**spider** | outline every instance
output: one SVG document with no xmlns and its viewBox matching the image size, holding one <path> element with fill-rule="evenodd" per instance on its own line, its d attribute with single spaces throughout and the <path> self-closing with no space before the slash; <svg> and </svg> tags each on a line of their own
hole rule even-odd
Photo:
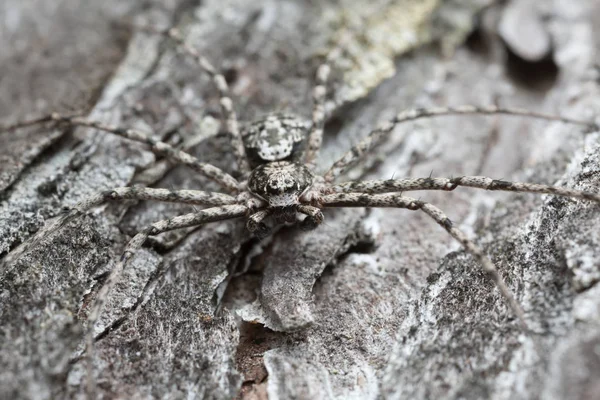
<svg viewBox="0 0 600 400">
<path fill-rule="evenodd" d="M 152 32 L 163 34 L 175 41 L 212 80 L 219 93 L 221 109 L 241 179 L 237 179 L 219 168 L 202 162 L 190 154 L 154 138 L 149 134 L 137 130 L 108 125 L 76 115 L 52 114 L 0 128 L 2 132 L 37 124 L 52 123 L 93 128 L 148 145 L 156 153 L 175 163 L 183 164 L 219 184 L 227 194 L 195 190 L 175 190 L 139 187 L 120 187 L 104 191 L 80 202 L 46 225 L 28 242 L 5 259 L 9 262 L 91 208 L 110 201 L 143 200 L 183 203 L 210 207 L 198 211 L 155 222 L 137 233 L 128 243 L 120 259 L 97 294 L 89 313 L 85 346 L 90 368 L 94 342 L 93 329 L 111 289 L 128 263 L 149 237 L 173 230 L 235 218 L 245 218 L 247 230 L 261 239 L 270 234 L 269 219 L 276 224 L 299 224 L 301 229 L 316 229 L 324 220 L 323 209 L 338 207 L 392 207 L 424 212 L 451 235 L 474 257 L 498 288 L 524 330 L 529 331 L 524 312 L 492 262 L 479 247 L 451 222 L 441 209 L 427 202 L 403 194 L 408 191 L 427 190 L 451 191 L 462 185 L 479 189 L 550 194 L 600 202 L 600 194 L 552 186 L 507 181 L 478 176 L 465 176 L 450 178 L 434 177 L 360 181 L 336 183 L 336 179 L 353 167 L 390 136 L 398 124 L 423 118 L 451 115 L 484 114 L 508 114 L 576 124 L 598 129 L 594 123 L 510 108 L 462 106 L 445 108 L 407 110 L 373 130 L 322 174 L 317 174 L 316 162 L 321 146 L 325 121 L 333 112 L 326 104 L 328 79 L 331 72 L 331 59 L 327 58 L 317 69 L 313 97 L 313 109 L 311 122 L 292 114 L 273 113 L 251 124 L 245 132 L 241 132 L 225 77 L 193 47 L 187 44 L 176 29 L 161 31 L 148 28 Z M 88 369 L 88 391 L 93 394 L 93 376 Z"/>
</svg>

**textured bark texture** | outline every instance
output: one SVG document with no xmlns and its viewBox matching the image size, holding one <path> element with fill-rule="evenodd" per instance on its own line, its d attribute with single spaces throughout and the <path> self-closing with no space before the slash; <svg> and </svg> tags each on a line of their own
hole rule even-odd
<svg viewBox="0 0 600 400">
<path fill-rule="evenodd" d="M 240 220 L 155 237 L 135 258 L 112 293 L 96 328 L 97 342 L 93 368 L 99 398 L 230 399 L 461 399 L 595 399 L 600 394 L 600 206 L 556 197 L 457 189 L 453 192 L 424 192 L 417 195 L 439 206 L 491 256 L 525 310 L 534 335 L 524 334 L 496 289 L 469 255 L 423 213 L 395 209 L 327 211 L 325 225 L 309 233 L 287 226 L 261 242 L 251 239 Z M 429 1 L 274 1 L 217 0 L 83 1 L 4 0 L 0 4 L 0 122 L 4 124 L 56 110 L 81 110 L 90 118 L 143 129 L 176 144 L 188 144 L 200 159 L 232 172 L 235 163 L 225 136 L 220 133 L 218 98 L 209 80 L 170 40 L 124 28 L 123 23 L 179 27 L 187 39 L 226 74 L 242 122 L 276 109 L 310 116 L 310 90 L 319 58 L 331 48 L 343 23 L 356 33 L 343 58 L 334 63 L 333 86 L 343 107 L 328 120 L 319 166 L 323 170 L 378 123 L 407 108 L 467 104 L 516 106 L 593 121 L 600 113 L 600 0 L 512 1 L 507 5 L 475 0 Z M 191 211 L 188 205 L 119 203 L 98 207 L 11 262 L 0 262 L 0 398 L 25 399 L 83 398 L 87 372 L 81 344 L 90 305 L 131 235 L 153 221 Z M 600 190 L 600 132 L 584 132 L 580 127 L 508 117 L 450 117 L 419 121 L 399 128 L 351 178 L 372 178 L 473 175 L 567 186 L 596 192 Z M 158 187 L 217 189 L 216 185 L 186 169 L 162 162 L 143 146 L 101 132 L 40 126 L 0 134 L 0 255 L 4 260 L 65 206 L 101 190 L 142 182 Z M 147 182 L 149 168 L 165 170 L 160 181 Z"/>
</svg>

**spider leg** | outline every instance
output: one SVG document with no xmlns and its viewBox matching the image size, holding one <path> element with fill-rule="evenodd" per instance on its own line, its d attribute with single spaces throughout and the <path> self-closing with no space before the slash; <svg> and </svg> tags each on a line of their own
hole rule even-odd
<svg viewBox="0 0 600 400">
<path fill-rule="evenodd" d="M 248 208 L 242 205 L 226 205 L 207 209 L 196 212 L 174 217 L 156 222 L 147 227 L 137 234 L 129 241 L 120 259 L 110 273 L 106 281 L 99 291 L 91 307 L 88 317 L 88 325 L 86 335 L 87 373 L 87 386 L 88 398 L 94 398 L 95 386 L 93 375 L 93 358 L 94 336 L 94 327 L 99 317 L 103 307 L 113 286 L 117 283 L 120 275 L 127 264 L 142 246 L 149 236 L 158 234 L 172 230 L 213 222 L 241 217 L 245 216 Z"/>
<path fill-rule="evenodd" d="M 323 63 L 317 70 L 316 79 L 316 84 L 313 90 L 313 100 L 312 123 L 308 138 L 308 147 L 306 153 L 306 164 L 312 171 L 316 166 L 317 158 L 322 144 L 323 130 L 326 118 L 325 101 L 327 91 L 326 90 L 326 85 L 330 72 L 330 68 L 327 63 Z"/>
<path fill-rule="evenodd" d="M 300 224 L 301 229 L 306 230 L 312 230 L 316 228 L 323 222 L 324 218 L 322 211 L 318 208 L 313 206 L 301 204 L 297 206 L 297 211 L 306 215 L 306 217 Z"/>
<path fill-rule="evenodd" d="M 15 123 L 8 125 L 0 126 L 0 132 L 6 132 L 24 128 L 45 123 L 51 122 L 55 122 L 54 118 L 55 114 L 48 114 L 40 117 L 35 118 L 23 121 L 19 121 Z M 71 113 L 73 114 L 63 115 L 64 118 L 70 118 L 81 117 L 83 113 Z"/>
<path fill-rule="evenodd" d="M 166 159 L 162 159 L 157 161 L 148 167 L 141 170 L 135 175 L 130 183 L 135 185 L 150 186 L 155 184 L 165 177 L 168 172 L 174 167 L 173 163 L 166 160 Z"/>
<path fill-rule="evenodd" d="M 237 204 L 237 200 L 233 197 L 226 194 L 193 190 L 178 190 L 160 189 L 140 187 L 121 187 L 104 191 L 96 194 L 79 202 L 70 208 L 65 208 L 63 214 L 48 223 L 43 227 L 29 240 L 8 254 L 1 264 L 7 265 L 11 263 L 22 255 L 38 245 L 42 241 L 46 239 L 55 232 L 65 226 L 68 222 L 81 215 L 91 208 L 98 206 L 108 201 L 133 200 L 146 200 L 167 202 L 184 203 L 195 205 L 216 206 L 221 206 Z"/>
<path fill-rule="evenodd" d="M 306 152 L 305 161 L 309 169 L 314 170 L 322 144 L 323 132 L 325 121 L 333 115 L 345 103 L 334 100 L 326 103 L 327 91 L 327 84 L 331 71 L 331 64 L 336 62 L 341 56 L 344 50 L 345 45 L 352 36 L 346 29 L 342 29 L 338 34 L 337 42 L 333 48 L 327 55 L 325 59 L 317 70 L 315 84 L 312 94 L 313 99 L 312 122 L 311 128 L 308 137 L 308 143 Z"/>
<path fill-rule="evenodd" d="M 166 158 L 161 158 L 163 159 L 157 160 L 147 167 L 142 169 L 135 174 L 130 183 L 131 185 L 151 186 L 155 184 L 165 177 L 166 175 L 176 164 Z M 195 144 L 200 142 L 190 142 L 183 140 L 180 142 L 170 142 L 171 145 L 178 150 L 181 150 L 185 152 L 191 152 Z M 194 134 L 194 138 L 198 138 L 202 136 L 202 132 Z M 178 129 L 183 126 L 183 124 L 175 128 Z M 189 123 L 190 119 L 186 117 L 186 119 Z"/>
<path fill-rule="evenodd" d="M 262 239 L 266 237 L 271 231 L 263 221 L 273 213 L 273 209 L 264 209 L 255 212 L 249 216 L 246 223 L 246 227 L 249 232 L 254 233 L 257 238 Z"/>
<path fill-rule="evenodd" d="M 529 332 L 525 317 L 525 313 L 506 284 L 491 260 L 484 254 L 483 250 L 470 240 L 464 233 L 454 226 L 451 220 L 438 208 L 431 204 L 409 197 L 405 197 L 398 193 L 378 194 L 373 195 L 369 194 L 353 193 L 342 193 L 338 194 L 332 194 L 323 196 L 320 204 L 324 207 L 386 207 L 405 208 L 411 210 L 421 210 L 433 219 L 442 227 L 470 253 L 474 256 L 481 266 L 498 288 L 512 310 L 519 320 L 520 324 L 525 332 Z"/>
<path fill-rule="evenodd" d="M 219 184 L 228 191 L 239 192 L 240 184 L 236 179 L 222 170 L 210 164 L 200 162 L 197 158 L 186 152 L 175 148 L 167 143 L 158 140 L 140 131 L 133 129 L 127 129 L 95 121 L 91 121 L 77 116 L 63 115 L 57 113 L 53 113 L 46 116 L 0 128 L 0 132 L 17 129 L 39 123 L 50 122 L 63 123 L 74 126 L 79 126 L 96 129 L 117 135 L 127 139 L 143 143 L 149 145 L 152 151 L 167 158 L 172 161 L 189 167 Z"/>
<path fill-rule="evenodd" d="M 566 197 L 588 200 L 600 203 L 600 194 L 561 187 L 546 185 L 521 182 L 512 182 L 501 180 L 496 180 L 488 177 L 480 176 L 465 176 L 454 178 L 431 178 L 397 179 L 384 180 L 354 181 L 346 182 L 331 186 L 331 190 L 338 193 L 347 193 L 351 192 L 372 194 L 381 193 L 398 192 L 422 190 L 438 190 L 451 191 L 460 186 L 496 191 L 526 192 L 530 193 L 549 194 Z"/>
<path fill-rule="evenodd" d="M 231 142 L 239 170 L 242 175 L 250 173 L 250 167 L 246 155 L 245 149 L 239 128 L 237 116 L 233 107 L 233 103 L 229 95 L 229 88 L 225 77 L 195 48 L 187 43 L 181 34 L 177 29 L 173 28 L 162 30 L 147 26 L 137 27 L 140 30 L 163 35 L 174 41 L 184 52 L 188 54 L 203 71 L 211 78 L 219 93 L 221 108 L 227 131 L 231 138 Z"/>
<path fill-rule="evenodd" d="M 432 108 L 428 109 L 415 109 L 403 111 L 391 120 L 382 124 L 370 133 L 333 164 L 324 176 L 326 182 L 333 182 L 335 178 L 345 172 L 363 157 L 368 152 L 379 145 L 386 140 L 396 126 L 402 123 L 430 117 L 460 115 L 496 115 L 500 114 L 533 118 L 579 125 L 590 127 L 595 130 L 599 129 L 598 125 L 594 122 L 578 120 L 564 117 L 545 114 L 517 108 L 504 108 L 493 106 L 480 107 L 465 105 L 464 106 Z"/>
</svg>

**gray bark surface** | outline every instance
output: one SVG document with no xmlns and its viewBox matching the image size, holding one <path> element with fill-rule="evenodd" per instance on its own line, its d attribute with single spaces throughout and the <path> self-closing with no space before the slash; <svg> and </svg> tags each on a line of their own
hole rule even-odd
<svg viewBox="0 0 600 400">
<path fill-rule="evenodd" d="M 286 226 L 261 243 L 251 240 L 242 221 L 230 221 L 154 238 L 134 259 L 114 289 L 96 326 L 97 341 L 94 368 L 99 398 L 396 399 L 458 398 L 533 399 L 595 399 L 600 394 L 600 206 L 556 197 L 459 189 L 453 192 L 423 192 L 416 195 L 439 206 L 490 255 L 525 310 L 534 335 L 524 334 L 496 289 L 468 254 L 424 214 L 394 209 L 326 211 L 325 225 L 310 233 Z M 365 58 L 355 65 L 339 64 L 333 75 L 339 101 L 348 103 L 329 121 L 319 164 L 323 170 L 371 129 L 405 108 L 460 104 L 517 106 L 592 121 L 600 114 L 600 2 L 559 0 L 533 6 L 527 0 L 512 1 L 510 10 L 476 0 L 385 2 L 325 2 L 240 0 L 120 2 L 8 0 L 0 4 L 0 121 L 4 124 L 56 110 L 83 109 L 90 118 L 146 130 L 175 143 L 197 140 L 193 154 L 230 172 L 235 164 L 224 135 L 218 133 L 218 98 L 208 78 L 167 39 L 117 27 L 122 22 L 180 27 L 190 42 L 232 79 L 232 93 L 242 122 L 273 110 L 292 110 L 299 115 L 310 116 L 310 90 L 318 57 L 329 44 L 341 15 L 367 14 L 370 21 L 357 48 Z M 73 222 L 12 262 L 0 262 L 0 399 L 84 398 L 86 372 L 82 341 L 89 306 L 132 234 L 153 221 L 192 211 L 188 205 L 144 204 L 108 204 Z M 453 117 L 424 120 L 397 128 L 389 141 L 372 155 L 361 176 L 372 178 L 473 175 L 567 186 L 597 192 L 600 187 L 600 132 L 583 132 L 580 127 L 509 117 Z M 90 130 L 39 127 L 0 134 L 0 256 L 6 260 L 60 209 L 98 191 L 142 181 L 156 157 L 142 145 Z M 152 187 L 218 189 L 216 185 L 187 169 L 174 167 Z M 519 25 L 530 19 L 533 33 L 518 42 Z M 528 12 L 515 17 L 514 7 L 522 1 Z M 553 45 L 545 60 L 538 55 L 549 41 Z M 420 9 L 427 17 L 407 28 Z M 480 27 L 477 34 L 470 34 L 476 20 Z"/>
</svg>

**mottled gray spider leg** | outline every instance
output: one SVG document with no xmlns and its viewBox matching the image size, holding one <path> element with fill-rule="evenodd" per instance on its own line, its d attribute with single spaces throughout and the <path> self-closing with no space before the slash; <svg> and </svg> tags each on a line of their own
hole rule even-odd
<svg viewBox="0 0 600 400">
<path fill-rule="evenodd" d="M 344 173 L 363 157 L 367 152 L 385 141 L 397 125 L 406 122 L 429 117 L 459 115 L 495 115 L 500 114 L 516 116 L 521 116 L 586 126 L 597 130 L 598 126 L 594 122 L 584 121 L 563 117 L 550 115 L 517 108 L 503 108 L 495 106 L 478 107 L 465 105 L 454 107 L 445 107 L 426 109 L 419 109 L 407 110 L 398 114 L 395 118 L 381 125 L 370 133 L 356 145 L 351 148 L 346 154 L 334 163 L 324 176 L 326 182 L 330 183 L 334 181 L 336 177 Z"/>
<path fill-rule="evenodd" d="M 493 263 L 476 244 L 475 244 L 461 231 L 455 227 L 450 219 L 438 208 L 428 203 L 409 197 L 405 197 L 398 193 L 378 194 L 374 195 L 355 193 L 343 193 L 339 194 L 324 195 L 321 199 L 321 205 L 324 207 L 388 207 L 405 208 L 411 210 L 421 210 L 432 218 L 441 226 L 469 252 L 473 255 L 488 275 L 494 282 L 518 319 L 525 332 L 530 332 L 525 318 L 525 314 L 520 304 L 516 301 L 512 292 L 508 287 Z"/>
<path fill-rule="evenodd" d="M 161 159 L 141 171 L 137 172 L 130 183 L 134 185 L 150 186 L 155 184 L 165 177 L 168 172 L 173 168 L 174 164 L 170 162 L 165 159 Z"/>
<path fill-rule="evenodd" d="M 250 171 L 250 167 L 246 155 L 245 149 L 239 128 L 237 116 L 233 107 L 233 103 L 229 95 L 229 88 L 225 77 L 204 57 L 200 53 L 197 49 L 187 43 L 181 34 L 177 29 L 173 28 L 165 30 L 160 30 L 145 26 L 140 28 L 141 30 L 164 35 L 168 37 L 178 44 L 187 54 L 191 56 L 199 67 L 210 76 L 219 93 L 221 108 L 227 131 L 231 137 L 231 142 L 239 170 L 242 175 L 247 175 Z"/>
<path fill-rule="evenodd" d="M 158 188 L 134 187 L 120 187 L 113 189 L 104 191 L 88 200 L 87 208 L 92 207 L 101 202 L 119 200 L 144 200 L 179 203 L 208 206 L 217 206 L 232 205 L 237 203 L 236 198 L 226 194 L 215 192 L 210 192 L 195 190 L 174 190 Z"/>
<path fill-rule="evenodd" d="M 0 125 L 0 132 L 6 132 L 19 129 L 50 122 L 54 122 L 53 114 L 49 114 L 40 117 L 18 122 L 8 125 L 3 125 L 5 126 Z M 81 117 L 83 113 L 79 112 L 78 113 L 66 114 L 62 116 L 66 118 L 70 118 Z"/>
<path fill-rule="evenodd" d="M 322 211 L 318 208 L 313 206 L 307 205 L 297 205 L 297 211 L 307 216 L 300 224 L 300 228 L 307 231 L 312 230 L 316 228 L 323 222 L 324 218 Z"/>
<path fill-rule="evenodd" d="M 453 178 L 431 178 L 397 179 L 384 180 L 354 181 L 346 182 L 331 186 L 330 190 L 337 193 L 347 193 L 352 192 L 374 194 L 379 193 L 398 192 L 422 190 L 438 190 L 451 191 L 460 186 L 476 188 L 494 191 L 502 191 L 521 192 L 545 194 L 588 200 L 600 203 L 600 194 L 560 187 L 538 184 L 519 182 L 512 182 L 501 180 L 496 180 L 482 176 L 464 176 Z"/>
<path fill-rule="evenodd" d="M 273 209 L 264 209 L 255 212 L 249 216 L 246 223 L 246 227 L 249 232 L 253 233 L 256 237 L 260 239 L 264 239 L 271 231 L 263 221 L 273 213 Z"/>
<path fill-rule="evenodd" d="M 316 84 L 313 90 L 313 100 L 312 123 L 308 138 L 308 145 L 306 153 L 306 164 L 309 169 L 314 170 L 316 166 L 318 155 L 322 144 L 323 132 L 326 117 L 325 102 L 327 92 L 326 87 L 327 82 L 330 72 L 330 68 L 327 63 L 323 63 L 317 70 L 316 79 Z"/>
<path fill-rule="evenodd" d="M 316 168 L 318 157 L 322 144 L 323 133 L 325 121 L 333 115 L 344 103 L 336 101 L 335 99 L 328 102 L 326 101 L 327 93 L 327 85 L 331 71 L 331 65 L 341 57 L 344 50 L 344 46 L 352 36 L 346 29 L 342 29 L 339 33 L 338 41 L 327 55 L 322 63 L 317 70 L 315 84 L 312 94 L 313 100 L 312 123 L 308 138 L 308 144 L 305 158 L 305 162 L 308 168 L 312 170 Z"/>
<path fill-rule="evenodd" d="M 135 185 L 152 186 L 162 179 L 176 164 L 166 158 L 164 158 L 155 162 L 148 167 L 138 172 L 130 183 Z M 181 142 L 175 143 L 168 143 L 179 150 L 190 153 L 196 145 L 204 141 L 209 137 L 205 132 L 199 131 L 187 140 L 182 138 Z M 183 123 L 175 129 L 183 128 Z M 190 118 L 186 118 L 189 123 Z"/>
<path fill-rule="evenodd" d="M 134 236 L 127 245 L 120 259 L 110 273 L 106 281 L 98 292 L 88 315 L 88 325 L 86 335 L 87 373 L 87 392 L 89 398 L 94 398 L 95 386 L 93 369 L 94 326 L 98 319 L 105 303 L 112 288 L 118 281 L 120 275 L 127 264 L 135 254 L 142 246 L 149 236 L 159 234 L 168 231 L 218 221 L 242 217 L 246 215 L 247 207 L 240 205 L 228 205 L 224 206 L 211 208 L 159 221 L 152 224 Z"/>
<path fill-rule="evenodd" d="M 154 185 L 166 176 L 166 174 L 177 165 L 166 158 L 162 158 L 157 160 L 147 167 L 137 171 L 135 175 L 130 182 L 130 185 L 143 186 L 152 186 Z M 168 144 L 179 150 L 187 152 L 191 152 L 193 146 L 186 146 L 184 141 L 180 143 L 179 137 L 175 136 L 176 140 L 169 140 Z M 173 130 L 176 131 L 182 128 L 185 124 L 180 124 Z M 186 117 L 186 121 L 189 123 L 190 119 Z"/>
<path fill-rule="evenodd" d="M 98 193 L 79 202 L 70 208 L 65 208 L 62 215 L 50 221 L 36 233 L 33 237 L 11 252 L 5 257 L 2 263 L 4 265 L 8 265 L 25 253 L 36 246 L 55 232 L 63 227 L 72 220 L 80 216 L 90 209 L 109 201 L 132 200 L 144 200 L 168 202 L 183 203 L 195 205 L 212 206 L 219 206 L 236 204 L 237 200 L 233 197 L 222 193 L 208 192 L 193 190 L 173 190 L 138 187 L 121 187 L 109 190 Z"/>
<path fill-rule="evenodd" d="M 232 192 L 239 192 L 240 188 L 239 182 L 234 178 L 222 170 L 210 164 L 202 163 L 195 157 L 188 153 L 176 149 L 172 146 L 138 130 L 122 128 L 96 121 L 92 121 L 77 117 L 52 113 L 50 115 L 30 121 L 26 121 L 6 127 L 0 127 L 0 132 L 16 129 L 37 123 L 48 122 L 63 123 L 74 126 L 79 126 L 97 129 L 103 131 L 114 134 L 121 137 L 146 144 L 150 146 L 152 151 L 163 156 L 176 163 L 186 165 L 210 179 L 221 185 L 225 189 Z"/>
</svg>

